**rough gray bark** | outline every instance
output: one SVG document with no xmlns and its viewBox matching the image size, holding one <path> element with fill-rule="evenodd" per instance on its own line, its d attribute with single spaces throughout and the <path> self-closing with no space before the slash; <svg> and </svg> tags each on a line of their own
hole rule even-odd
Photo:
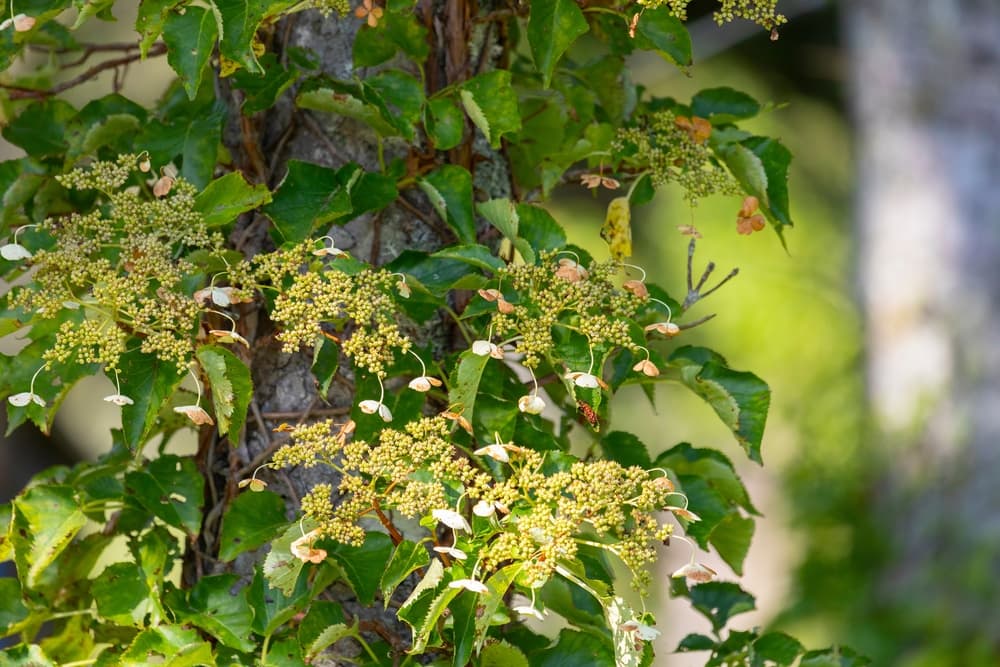
<svg viewBox="0 0 1000 667">
<path fill-rule="evenodd" d="M 1000 588 L 995 576 L 972 576 L 1000 571 L 1000 416 L 1000 204 L 1000 84 L 1000 5 L 994 0 L 877 0 L 851 3 L 845 10 L 850 51 L 852 95 L 857 131 L 861 281 L 860 289 L 868 325 L 868 392 L 892 466 L 880 482 L 877 525 L 887 526 L 893 568 L 875 583 L 876 604 L 902 609 L 917 603 L 926 607 L 927 633 L 952 633 L 957 644 L 972 631 L 986 646 L 1000 641 L 1000 624 L 983 620 L 996 617 L 995 604 Z"/>
<path fill-rule="evenodd" d="M 257 464 L 265 462 L 284 436 L 271 431 L 282 422 L 294 423 L 332 414 L 346 415 L 355 401 L 349 366 L 343 366 L 328 396 L 319 396 L 310 370 L 311 352 L 282 353 L 271 325 L 259 306 L 246 306 L 239 325 L 253 346 L 247 360 L 253 375 L 255 395 L 243 441 L 234 447 L 219 441 L 211 429 L 202 430 L 198 459 L 210 480 L 204 529 L 185 564 L 189 581 L 222 568 L 210 558 L 217 551 L 218 521 L 235 490 L 233 484 Z M 277 187 L 291 158 L 336 168 L 352 161 L 371 171 L 379 168 L 375 133 L 358 121 L 295 109 L 290 94 L 273 109 L 249 119 L 239 116 L 240 96 L 221 79 L 217 83 L 220 96 L 231 110 L 224 138 L 238 168 L 250 179 Z M 462 0 L 422 0 L 417 9 L 429 31 L 432 52 L 425 66 L 430 92 L 488 69 L 503 55 L 502 36 L 487 23 L 474 24 L 472 17 L 490 10 Z M 433 250 L 455 239 L 416 188 L 400 193 L 409 206 L 396 204 L 328 231 L 339 247 L 376 266 L 392 260 L 405 249 Z M 325 74 L 344 80 L 366 73 L 352 71 L 352 41 L 361 22 L 354 18 L 324 17 L 308 11 L 281 22 L 272 32 L 270 50 L 280 55 L 291 47 L 305 48 L 317 55 Z M 471 170 L 478 196 L 486 198 L 511 195 L 508 163 L 467 125 L 467 142 L 444 155 L 388 139 L 384 146 L 386 162 L 397 157 L 423 161 L 426 167 L 448 161 Z M 349 590 L 335 587 L 331 592 L 350 614 L 399 650 L 406 647 L 410 633 L 380 606 L 367 610 L 352 602 Z M 297 516 L 297 500 L 319 480 L 337 483 L 328 470 L 263 471 L 261 477 L 290 501 L 291 516 Z M 258 217 L 241 221 L 230 240 L 249 256 L 270 249 L 266 219 Z M 420 344 L 433 335 L 443 347 L 450 344 L 446 327 L 440 325 L 412 331 L 412 337 Z M 236 560 L 236 570 L 247 577 L 255 557 L 251 554 Z"/>
</svg>

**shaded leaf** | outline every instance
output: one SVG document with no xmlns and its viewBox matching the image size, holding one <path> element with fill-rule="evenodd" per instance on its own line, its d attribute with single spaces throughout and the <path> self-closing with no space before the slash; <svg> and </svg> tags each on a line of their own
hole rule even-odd
<svg viewBox="0 0 1000 667">
<path fill-rule="evenodd" d="M 336 560 L 341 567 L 349 583 L 362 604 L 371 605 L 379 586 L 379 582 L 393 553 L 392 539 L 384 533 L 369 531 L 362 546 L 358 547 L 337 543 L 327 549 L 328 555 Z"/>
<path fill-rule="evenodd" d="M 670 362 L 680 367 L 682 382 L 707 402 L 732 431 L 750 459 L 758 463 L 762 462 L 760 448 L 770 402 L 770 390 L 766 383 L 752 373 L 731 370 L 725 366 L 725 360 L 710 351 L 700 348 L 685 346 L 676 350 L 669 358 Z"/>
<path fill-rule="evenodd" d="M 351 630 L 345 623 L 345 617 L 340 605 L 335 602 L 320 600 L 314 602 L 299 626 L 297 635 L 299 644 L 303 648 L 305 660 L 310 661 L 322 651 L 340 639 L 351 634 Z"/>
<path fill-rule="evenodd" d="M 712 545 L 723 559 L 734 571 L 739 576 L 743 576 L 743 564 L 749 549 L 755 526 L 754 519 L 742 517 L 735 513 L 731 514 L 721 521 L 712 532 L 710 540 Z"/>
<path fill-rule="evenodd" d="M 461 143 L 465 128 L 465 121 L 464 116 L 459 108 L 452 99 L 446 97 L 430 99 L 426 106 L 424 123 L 428 134 L 437 150 L 449 150 Z"/>
<path fill-rule="evenodd" d="M 207 575 L 197 581 L 187 596 L 187 608 L 178 608 L 175 604 L 173 610 L 179 621 L 195 625 L 214 637 L 227 646 L 242 651 L 252 651 L 256 645 L 249 638 L 253 613 L 246 599 L 246 589 L 233 592 L 239 578 L 235 574 Z"/>
<path fill-rule="evenodd" d="M 461 242 L 470 244 L 476 242 L 475 220 L 473 211 L 472 176 L 467 170 L 459 166 L 445 164 L 418 181 L 418 184 L 427 196 L 439 215 L 454 231 Z"/>
<path fill-rule="evenodd" d="M 736 584 L 729 582 L 718 582 L 714 581 L 697 585 L 690 589 L 689 594 L 693 607 L 702 614 L 712 623 L 713 629 L 717 631 L 723 628 L 733 616 L 755 609 L 755 600 L 753 596 L 745 592 Z"/>
<path fill-rule="evenodd" d="M 463 104 L 470 117 L 494 148 L 499 147 L 501 138 L 504 134 L 519 131 L 521 126 L 517 97 L 511 85 L 511 72 L 506 70 L 493 70 L 470 79 L 463 84 L 460 92 Z"/>
<path fill-rule="evenodd" d="M 693 115 L 710 120 L 714 123 L 729 123 L 737 120 L 751 118 L 757 115 L 762 106 L 748 94 L 728 87 L 719 87 L 700 91 L 693 96 L 691 103 L 691 111 Z"/>
<path fill-rule="evenodd" d="M 146 667 L 151 664 L 157 664 L 163 667 L 199 667 L 216 665 L 211 645 L 207 642 L 202 640 L 197 631 L 176 625 L 161 625 L 145 630 L 136 636 L 117 664 L 121 667 Z"/>
<path fill-rule="evenodd" d="M 546 89 L 551 81 L 554 70 L 559 59 L 578 37 L 588 32 L 589 28 L 583 13 L 575 0 L 532 0 L 527 26 L 527 37 L 536 67 L 542 73 L 543 85 Z"/>
<path fill-rule="evenodd" d="M 298 160 L 289 160 L 287 167 L 287 172 L 273 195 L 272 201 L 262 209 L 275 224 L 275 228 L 283 242 L 300 242 L 309 237 L 317 227 L 351 212 L 352 206 L 348 191 L 339 183 L 334 170 L 315 164 Z"/>
<path fill-rule="evenodd" d="M 249 368 L 234 354 L 223 347 L 212 345 L 203 345 L 195 352 L 198 360 L 205 372 L 211 392 L 214 411 L 220 432 L 227 434 L 231 443 L 236 444 L 245 421 L 253 390 L 252 382 Z"/>
<path fill-rule="evenodd" d="M 426 547 L 422 544 L 415 543 L 408 540 L 404 540 L 396 546 L 391 558 L 382 574 L 379 584 L 383 599 L 384 607 L 387 608 L 391 597 L 396 588 L 414 571 L 427 566 L 431 560 Z"/>
<path fill-rule="evenodd" d="M 267 490 L 257 492 L 243 492 L 231 503 L 223 518 L 220 539 L 219 558 L 227 563 L 241 553 L 258 548 L 271 539 L 287 524 L 284 501 L 279 495 Z"/>
<path fill-rule="evenodd" d="M 753 643 L 753 652 L 752 667 L 764 667 L 766 662 L 772 662 L 781 665 L 790 665 L 794 663 L 796 658 L 804 651 L 803 645 L 796 639 L 782 632 L 770 632 L 759 637 Z"/>
<path fill-rule="evenodd" d="M 163 39 L 168 48 L 167 55 L 168 63 L 179 77 L 189 98 L 193 100 L 196 96 L 215 44 L 218 34 L 216 18 L 210 10 L 194 5 L 185 7 L 185 12 L 169 12 L 163 25 Z"/>
<path fill-rule="evenodd" d="M 533 667 L 612 667 L 616 664 L 613 648 L 608 637 L 567 629 L 562 629 L 559 634 L 556 644 L 540 652 L 532 661 Z"/>
<path fill-rule="evenodd" d="M 201 523 L 201 507 L 203 500 L 204 479 L 191 459 L 170 455 L 164 455 L 148 463 L 147 469 L 127 473 L 125 477 L 126 488 L 145 509 L 168 524 L 185 530 L 191 535 L 198 534 Z"/>
<path fill-rule="evenodd" d="M 22 585 L 32 589 L 39 581 L 43 572 L 62 552 L 87 521 L 71 487 L 58 485 L 39 485 L 28 489 L 14 499 L 10 538 L 14 551 L 14 559 Z"/>
<path fill-rule="evenodd" d="M 635 43 L 638 48 L 656 51 L 666 59 L 681 67 L 692 65 L 692 56 L 690 36 L 682 22 L 671 14 L 669 8 L 665 6 L 661 6 L 654 9 L 647 8 L 639 19 L 636 31 Z"/>
<path fill-rule="evenodd" d="M 240 214 L 271 202 L 271 194 L 266 185 L 260 184 L 250 185 L 241 172 L 235 171 L 214 180 L 195 197 L 194 209 L 200 213 L 206 226 L 210 228 L 225 225 L 235 220 Z"/>
<path fill-rule="evenodd" d="M 122 354 L 119 361 L 121 392 L 132 399 L 133 403 L 122 407 L 122 432 L 125 443 L 132 450 L 136 451 L 152 431 L 162 407 L 168 400 L 183 378 L 173 362 L 166 362 L 151 354 L 143 353 L 137 348 Z"/>
<path fill-rule="evenodd" d="M 98 608 L 98 613 L 105 618 L 121 625 L 131 625 L 142 627 L 144 618 L 149 611 L 151 593 L 141 568 L 135 563 L 118 562 L 108 565 L 94 581 L 91 590 Z"/>
</svg>

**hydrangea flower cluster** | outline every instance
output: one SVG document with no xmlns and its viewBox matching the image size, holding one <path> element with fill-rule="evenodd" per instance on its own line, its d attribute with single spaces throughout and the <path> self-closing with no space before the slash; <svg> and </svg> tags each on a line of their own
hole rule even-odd
<svg viewBox="0 0 1000 667">
<path fill-rule="evenodd" d="M 538 264 L 509 265 L 499 273 L 499 283 L 504 290 L 489 290 L 483 298 L 497 303 L 497 310 L 491 317 L 491 329 L 497 336 L 514 340 L 517 352 L 524 355 L 522 363 L 529 368 L 535 368 L 554 351 L 554 327 L 561 327 L 586 335 L 592 346 L 623 347 L 634 350 L 640 346 L 633 341 L 629 326 L 644 301 L 634 293 L 617 287 L 614 278 L 621 272 L 622 264 L 614 261 L 595 263 L 586 269 L 567 256 L 558 257 L 556 253 L 543 253 Z M 491 292 L 502 292 L 497 297 Z"/>
<path fill-rule="evenodd" d="M 65 362 L 102 364 L 107 370 L 116 370 L 127 347 L 136 344 L 143 351 L 175 364 L 185 371 L 193 353 L 193 333 L 201 311 L 191 294 L 192 280 L 198 280 L 200 269 L 179 256 L 194 248 L 217 252 L 222 250 L 223 237 L 206 229 L 200 214 L 194 208 L 196 188 L 181 178 L 174 179 L 164 196 L 151 196 L 141 174 L 141 156 L 126 154 L 113 161 L 99 161 L 56 178 L 65 188 L 99 191 L 102 204 L 90 212 L 46 219 L 37 229 L 55 240 L 50 246 L 36 250 L 28 260 L 35 270 L 32 285 L 15 290 L 10 305 L 48 319 L 72 310 L 61 326 L 54 345 L 43 355 L 47 364 Z"/>
<path fill-rule="evenodd" d="M 688 521 L 698 518 L 677 505 L 679 500 L 686 501 L 661 470 L 651 472 L 605 460 L 575 462 L 552 471 L 544 453 L 498 440 L 469 454 L 451 442 L 449 421 L 439 415 L 408 423 L 400 429 L 384 428 L 373 442 L 348 440 L 352 424 L 339 426 L 328 420 L 293 428 L 291 442 L 274 455 L 273 465 L 327 466 L 341 474 L 337 489 L 327 482 L 316 485 L 302 500 L 303 512 L 321 535 L 348 544 L 359 545 L 365 540 L 361 519 L 392 510 L 409 517 L 428 517 L 464 534 L 459 543 L 440 548 L 438 552 L 459 560 L 474 559 L 480 578 L 512 561 L 523 563 L 525 580 L 532 587 L 541 586 L 563 564 L 574 561 L 580 544 L 595 546 L 615 555 L 633 572 L 633 585 L 642 590 L 649 582 L 648 565 L 657 559 L 656 547 L 672 535 L 673 525 L 660 522 L 659 512 L 675 510 Z M 484 462 L 488 458 L 503 465 L 502 475 L 494 475 Z M 458 499 L 471 516 L 447 508 L 455 506 Z"/>
<path fill-rule="evenodd" d="M 729 172 L 717 162 L 706 143 L 712 128 L 704 119 L 678 116 L 668 111 L 659 111 L 646 116 L 643 126 L 620 129 L 613 145 L 613 150 L 624 159 L 625 164 L 640 171 L 648 171 L 655 188 L 673 182 L 683 187 L 685 200 L 693 207 L 698 200 L 713 194 L 738 195 L 741 191 L 739 185 Z"/>
<path fill-rule="evenodd" d="M 784 15 L 776 13 L 776 7 L 778 0 L 719 0 L 720 7 L 714 12 L 714 18 L 719 25 L 741 18 L 755 23 L 769 30 L 786 23 L 787 19 Z M 646 8 L 655 9 L 661 7 L 666 7 L 672 15 L 682 21 L 687 21 L 687 8 L 692 0 L 638 0 L 639 4 Z"/>
<path fill-rule="evenodd" d="M 396 274 L 383 270 L 365 269 L 349 272 L 340 269 L 333 263 L 323 262 L 323 256 L 340 257 L 342 252 L 332 253 L 327 248 L 318 256 L 311 243 L 304 243 L 262 257 L 257 264 L 257 277 L 262 282 L 281 287 L 275 299 L 271 317 L 281 328 L 278 338 L 286 352 L 296 351 L 303 346 L 311 346 L 323 332 L 323 324 L 329 325 L 339 331 L 347 329 L 351 332 L 342 343 L 342 350 L 352 358 L 354 365 L 382 378 L 397 353 L 405 354 L 410 350 L 411 342 L 400 330 L 398 324 L 399 311 L 393 293 L 405 295 L 405 282 Z"/>
</svg>

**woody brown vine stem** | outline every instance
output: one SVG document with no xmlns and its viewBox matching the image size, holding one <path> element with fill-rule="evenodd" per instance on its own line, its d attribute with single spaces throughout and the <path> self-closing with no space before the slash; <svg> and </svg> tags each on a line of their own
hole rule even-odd
<svg viewBox="0 0 1000 667">
<path fill-rule="evenodd" d="M 38 90 L 0 83 L 0 88 L 10 91 L 9 99 L 13 100 L 30 99 L 43 99 L 60 93 L 89 81 L 104 71 L 117 69 L 128 65 L 142 58 L 142 54 L 136 53 L 105 61 L 92 67 L 75 77 L 45 90 Z M 146 57 L 153 57 L 162 55 L 166 53 L 166 46 L 163 42 L 153 45 L 147 52 Z"/>
</svg>

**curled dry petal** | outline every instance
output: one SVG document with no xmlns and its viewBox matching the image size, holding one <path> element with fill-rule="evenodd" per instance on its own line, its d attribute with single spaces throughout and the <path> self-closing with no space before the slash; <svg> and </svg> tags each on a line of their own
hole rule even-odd
<svg viewBox="0 0 1000 667">
<path fill-rule="evenodd" d="M 471 527 L 465 518 L 460 514 L 452 510 L 444 509 L 436 509 L 432 511 L 432 517 L 438 521 L 455 530 L 463 530 L 467 532 L 471 532 Z"/>
<path fill-rule="evenodd" d="M 487 586 L 481 582 L 473 579 L 459 579 L 449 583 L 449 588 L 461 588 L 478 594 L 487 593 L 489 590 Z"/>
<path fill-rule="evenodd" d="M 688 582 L 701 583 L 712 581 L 716 575 L 716 572 L 707 566 L 691 561 L 671 574 L 672 578 L 679 578 L 684 577 Z"/>
<path fill-rule="evenodd" d="M 156 197 L 165 197 L 171 190 L 175 181 L 171 176 L 166 175 L 162 176 L 154 183 L 152 191 Z"/>
<path fill-rule="evenodd" d="M 392 420 L 392 414 L 389 408 L 379 401 L 370 399 L 359 402 L 359 407 L 361 411 L 367 414 L 373 414 L 377 413 L 384 422 L 388 422 Z"/>
<path fill-rule="evenodd" d="M 556 276 L 570 282 L 578 282 L 587 278 L 589 274 L 588 271 L 581 266 L 574 260 L 567 258 L 561 258 L 558 263 L 558 267 L 555 272 Z"/>
<path fill-rule="evenodd" d="M 634 634 L 639 639 L 645 641 L 653 641 L 661 634 L 659 630 L 639 622 L 633 619 L 621 624 L 620 629 L 625 632 Z"/>
<path fill-rule="evenodd" d="M 466 560 L 468 557 L 466 553 L 461 550 L 454 547 L 442 546 L 435 546 L 433 550 L 438 553 L 444 553 L 457 560 Z"/>
<path fill-rule="evenodd" d="M 573 381 L 574 385 L 585 388 L 595 389 L 599 387 L 608 390 L 608 386 L 602 379 L 591 373 L 577 372 L 571 372 L 567 374 L 567 378 Z"/>
<path fill-rule="evenodd" d="M 507 450 L 504 445 L 498 444 L 490 444 L 478 449 L 474 451 L 474 454 L 482 456 L 484 455 L 504 463 L 509 462 L 510 458 Z"/>
<path fill-rule="evenodd" d="M 32 402 L 42 407 L 45 407 L 46 403 L 41 397 L 31 392 L 22 392 L 8 397 L 8 402 L 15 407 L 23 407 Z"/>
<path fill-rule="evenodd" d="M 238 488 L 244 488 L 248 486 L 252 492 L 261 492 L 266 488 L 267 484 L 265 481 L 255 477 L 242 480 L 238 483 Z"/>
<path fill-rule="evenodd" d="M 117 394 L 110 395 L 103 398 L 104 402 L 109 402 L 121 407 L 127 405 L 131 405 L 135 403 L 130 397 L 123 395 L 119 393 L 115 393 Z"/>
<path fill-rule="evenodd" d="M 494 302 L 498 300 L 496 299 L 502 298 L 502 294 L 499 290 L 490 288 L 492 289 L 482 289 L 478 290 L 478 294 L 485 300 L 489 302 Z"/>
<path fill-rule="evenodd" d="M 314 548 L 313 544 L 319 535 L 319 530 L 315 529 L 295 540 L 290 546 L 290 550 L 292 554 L 304 562 L 310 562 L 316 564 L 323 562 L 327 556 L 326 550 Z"/>
<path fill-rule="evenodd" d="M 492 516 L 495 511 L 494 503 L 491 503 L 484 500 L 479 500 L 473 507 L 472 511 L 477 516 L 485 518 Z"/>
<path fill-rule="evenodd" d="M 753 215 L 759 207 L 759 201 L 756 197 L 751 195 L 744 198 L 741 208 L 739 212 L 739 217 L 747 218 Z"/>
<path fill-rule="evenodd" d="M 214 421 L 206 411 L 198 405 L 187 405 L 174 407 L 174 412 L 186 415 L 195 425 L 214 425 Z"/>
<path fill-rule="evenodd" d="M 471 349 L 473 353 L 479 356 L 486 356 L 491 355 L 492 349 L 496 347 L 495 344 L 485 340 L 477 340 L 473 342 Z"/>
<path fill-rule="evenodd" d="M 408 388 L 421 392 L 427 392 L 433 387 L 438 387 L 442 386 L 441 380 L 430 376 L 420 376 L 411 380 L 408 384 Z"/>
<path fill-rule="evenodd" d="M 520 411 L 529 414 L 540 414 L 546 406 L 546 404 L 544 400 L 536 394 L 532 393 L 521 397 L 518 401 L 518 407 Z"/>
<path fill-rule="evenodd" d="M 33 255 L 29 250 L 20 244 L 16 243 L 11 243 L 0 246 L 0 256 L 9 261 L 19 261 L 25 259 L 30 259 Z"/>
<path fill-rule="evenodd" d="M 519 605 L 511 608 L 514 612 L 524 616 L 530 616 L 540 621 L 544 621 L 546 616 L 531 605 Z"/>
<path fill-rule="evenodd" d="M 670 322 L 656 322 L 645 327 L 644 330 L 647 333 L 651 331 L 655 331 L 668 337 L 673 337 L 679 334 L 681 331 L 680 327 L 674 323 Z"/>
<path fill-rule="evenodd" d="M 217 338 L 219 342 L 230 344 L 231 343 L 239 343 L 249 348 L 249 343 L 243 336 L 232 330 L 219 330 L 210 330 L 209 334 Z"/>
<path fill-rule="evenodd" d="M 514 305 L 506 300 L 502 296 L 497 299 L 497 308 L 500 313 L 505 314 L 509 314 L 513 313 L 515 309 Z"/>
<path fill-rule="evenodd" d="M 643 281 L 639 280 L 631 279 L 623 282 L 623 288 L 640 298 L 648 297 L 649 293 Z"/>
<path fill-rule="evenodd" d="M 640 372 L 649 377 L 655 377 L 659 375 L 660 371 L 654 363 L 648 359 L 645 359 L 635 364 L 631 369 L 635 371 Z"/>
</svg>

